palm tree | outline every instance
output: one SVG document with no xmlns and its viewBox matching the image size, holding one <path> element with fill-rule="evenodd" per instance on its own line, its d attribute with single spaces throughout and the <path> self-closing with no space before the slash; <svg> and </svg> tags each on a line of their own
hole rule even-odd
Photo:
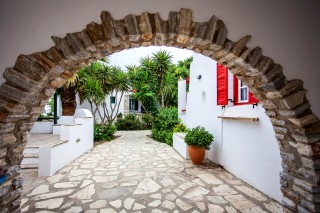
<svg viewBox="0 0 320 213">
<path fill-rule="evenodd" d="M 164 108 L 165 104 L 164 86 L 165 78 L 166 75 L 169 71 L 172 66 L 172 55 L 169 54 L 169 52 L 160 50 L 152 55 L 153 66 L 153 70 L 154 74 L 158 77 L 159 83 L 159 88 L 158 92 L 161 98 L 161 108 Z"/>
<path fill-rule="evenodd" d="M 64 86 L 60 88 L 59 93 L 61 98 L 62 110 L 62 115 L 65 116 L 73 116 L 75 112 L 77 104 L 76 103 L 75 95 L 76 95 L 75 89 L 72 87 L 68 87 Z"/>
<path fill-rule="evenodd" d="M 100 119 L 103 120 L 103 117 L 101 113 L 99 108 L 105 97 L 105 96 L 101 87 L 101 86 L 97 80 L 92 77 L 89 77 L 85 79 L 83 84 L 79 88 L 84 96 L 82 97 L 88 101 L 90 105 L 91 111 L 93 114 L 95 121 L 96 119 L 96 113 L 98 112 Z M 93 104 L 95 105 L 95 109 L 93 108 Z"/>
<path fill-rule="evenodd" d="M 84 85 L 84 80 L 87 75 L 87 72 L 97 72 L 101 69 L 101 65 L 99 65 L 103 63 L 92 63 L 80 69 L 70 78 L 66 81 L 65 85 L 61 88 L 60 87 L 59 93 L 61 98 L 62 110 L 62 115 L 71 116 L 73 116 L 75 112 L 77 106 L 76 101 L 76 93 L 79 93 L 80 102 L 81 104 L 83 100 L 83 96 L 80 88 L 83 83 Z M 109 62 L 109 59 L 110 58 L 106 57 L 101 60 L 105 64 Z"/>
<path fill-rule="evenodd" d="M 177 100 L 177 84 L 178 78 L 173 75 L 175 74 L 168 72 L 165 76 L 165 77 L 162 90 L 164 97 L 165 102 L 165 106 L 168 107 Z"/>
<path fill-rule="evenodd" d="M 190 58 L 187 58 L 181 61 L 178 61 L 174 68 L 173 67 L 174 71 L 174 75 L 177 76 L 178 76 L 184 79 L 190 75 L 190 66 L 193 60 L 193 57 L 188 57 Z"/>
<path fill-rule="evenodd" d="M 109 74 L 110 79 L 110 83 L 108 86 L 108 90 L 104 91 L 106 96 L 109 94 L 114 96 L 116 100 L 115 99 L 115 103 L 113 106 L 110 102 L 110 113 L 108 110 L 107 104 L 105 101 L 103 104 L 104 112 L 106 116 L 109 123 L 113 122 L 115 119 L 119 111 L 120 104 L 123 98 L 124 92 L 125 92 L 129 91 L 130 85 L 128 74 L 122 71 L 120 67 L 112 66 L 114 67 L 109 67 L 110 71 L 110 76 Z M 120 92 L 120 100 L 117 100 L 119 94 Z"/>
<path fill-rule="evenodd" d="M 134 93 L 130 96 L 136 100 L 140 101 L 141 105 L 141 106 L 146 113 L 149 114 L 152 112 L 156 111 L 157 107 L 157 105 L 156 92 L 158 87 L 157 82 L 157 78 L 153 75 L 151 70 L 153 65 L 152 64 L 152 60 L 149 57 L 140 59 L 141 65 L 139 66 L 126 66 L 128 75 L 130 80 L 130 84 L 134 91 Z"/>
<path fill-rule="evenodd" d="M 65 116 L 73 116 L 75 112 L 77 104 L 76 103 L 76 97 L 75 99 L 76 91 L 76 83 L 78 80 L 78 76 L 76 72 L 73 76 L 66 80 L 66 81 L 63 87 L 60 88 L 58 92 L 60 94 L 62 107 L 62 115 Z"/>
</svg>

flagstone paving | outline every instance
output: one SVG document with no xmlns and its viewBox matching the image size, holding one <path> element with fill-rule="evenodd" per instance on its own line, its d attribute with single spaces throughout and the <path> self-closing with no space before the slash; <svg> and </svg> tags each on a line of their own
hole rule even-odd
<svg viewBox="0 0 320 213">
<path fill-rule="evenodd" d="M 234 213 L 238 212 L 251 213 L 270 212 L 274 213 L 282 212 L 282 206 L 272 199 L 248 185 L 223 169 L 223 168 L 208 161 L 200 166 L 194 166 L 189 160 L 185 160 L 171 147 L 148 138 L 149 131 L 133 131 L 129 132 L 117 132 L 122 136 L 113 141 L 101 144 L 68 165 L 51 177 L 37 177 L 36 172 L 25 172 L 25 179 L 24 190 L 21 202 L 22 212 L 84 212 L 88 213 L 137 212 L 150 212 L 154 213 L 163 212 L 193 212 Z"/>
</svg>

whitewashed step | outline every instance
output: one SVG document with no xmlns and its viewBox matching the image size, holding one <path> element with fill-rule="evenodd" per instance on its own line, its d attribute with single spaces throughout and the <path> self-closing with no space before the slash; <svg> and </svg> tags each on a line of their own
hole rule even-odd
<svg viewBox="0 0 320 213">
<path fill-rule="evenodd" d="M 39 158 L 39 153 L 24 153 L 24 158 Z"/>
<path fill-rule="evenodd" d="M 38 164 L 39 162 L 39 158 L 32 158 L 24 157 L 21 163 L 22 164 Z"/>
<path fill-rule="evenodd" d="M 38 168 L 23 168 L 25 169 L 20 169 L 19 172 L 20 173 L 22 174 L 32 172 L 38 172 Z"/>
<path fill-rule="evenodd" d="M 37 147 L 26 147 L 24 151 L 24 154 L 39 154 L 39 148 Z"/>
<path fill-rule="evenodd" d="M 38 164 L 21 164 L 20 167 L 21 165 L 21 169 L 38 169 Z"/>
</svg>

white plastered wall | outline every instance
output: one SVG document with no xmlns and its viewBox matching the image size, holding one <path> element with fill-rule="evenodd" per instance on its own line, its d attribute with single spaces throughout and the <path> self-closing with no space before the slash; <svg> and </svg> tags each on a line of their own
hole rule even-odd
<svg viewBox="0 0 320 213">
<path fill-rule="evenodd" d="M 261 105 L 255 106 L 254 109 L 252 105 L 234 106 L 230 103 L 224 110 L 221 106 L 217 106 L 216 62 L 209 58 L 198 54 L 194 54 L 194 59 L 191 66 L 189 92 L 187 99 L 186 115 L 180 115 L 187 127 L 192 128 L 199 125 L 204 127 L 214 135 L 214 142 L 210 151 L 207 151 L 207 157 L 211 160 L 221 165 L 227 170 L 264 193 L 278 201 L 282 201 L 282 194 L 280 190 L 280 185 L 279 174 L 281 170 L 281 160 L 280 153 L 273 129 L 270 121 Z M 217 117 L 222 115 L 227 116 L 258 117 L 260 121 L 256 122 L 234 120 L 228 120 Z M 229 73 L 229 84 L 231 87 L 229 90 L 229 97 L 233 97 L 232 91 L 233 78 L 231 73 Z M 197 79 L 197 75 L 201 75 L 201 79 Z M 203 93 L 206 97 L 204 102 Z"/>
<path fill-rule="evenodd" d="M 78 95 L 76 96 L 77 108 L 75 109 L 87 109 L 90 111 L 91 111 L 91 107 L 88 101 L 83 101 L 85 102 L 81 103 L 80 102 Z M 124 114 L 124 101 L 125 95 L 123 95 L 122 99 L 119 106 L 118 114 L 120 113 Z M 111 113 L 110 102 L 110 100 L 111 94 L 110 96 L 109 94 L 104 101 L 107 103 L 107 109 L 109 113 Z M 96 121 L 98 122 L 102 121 L 101 120 L 99 116 L 98 111 L 96 114 Z M 120 91 L 117 95 L 116 101 L 120 101 L 121 96 Z M 104 112 L 103 107 L 100 106 L 99 108 L 102 115 L 103 116 L 104 116 Z M 117 107 L 118 109 L 118 103 L 114 112 L 114 115 L 116 115 Z M 96 108 L 96 107 L 93 103 L 93 112 Z M 115 93 L 111 95 L 116 97 L 115 96 L 116 93 Z M 113 103 L 112 106 L 113 107 L 114 107 Z"/>
</svg>

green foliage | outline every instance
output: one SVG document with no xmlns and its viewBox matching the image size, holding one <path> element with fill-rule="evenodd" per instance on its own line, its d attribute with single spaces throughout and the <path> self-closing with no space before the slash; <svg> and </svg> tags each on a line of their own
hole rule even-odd
<svg viewBox="0 0 320 213">
<path fill-rule="evenodd" d="M 123 118 L 123 114 L 121 113 L 122 112 L 118 113 L 117 117 L 118 119 Z"/>
<path fill-rule="evenodd" d="M 152 129 L 152 138 L 153 138 L 158 141 L 165 143 L 171 146 L 172 146 L 173 141 L 172 138 L 173 134 L 172 130 L 163 130 L 163 131 L 155 129 Z"/>
<path fill-rule="evenodd" d="M 152 115 L 148 114 L 142 114 L 141 120 L 142 120 L 144 127 L 144 129 L 151 129 L 152 127 L 153 122 L 154 118 Z"/>
<path fill-rule="evenodd" d="M 93 103 L 97 105 L 98 105 L 104 100 L 105 96 L 105 95 L 98 81 L 93 77 L 87 77 L 81 86 L 82 93 L 85 100 L 86 99 L 89 103 Z"/>
<path fill-rule="evenodd" d="M 113 136 L 116 131 L 116 127 L 114 125 L 110 124 L 95 124 L 94 127 L 94 141 L 98 141 L 103 140 L 110 141 L 113 137 Z"/>
<path fill-rule="evenodd" d="M 165 79 L 163 87 L 165 101 L 165 105 L 168 106 L 177 106 L 178 104 L 178 83 L 177 83 L 179 79 L 184 79 L 190 75 L 190 65 L 193 59 L 194 58 L 190 57 L 182 61 L 178 61 L 177 64 L 172 66 L 166 76 Z M 188 89 L 188 84 L 187 87 Z"/>
<path fill-rule="evenodd" d="M 109 95 L 116 97 L 123 97 L 123 93 L 132 89 L 133 93 L 132 98 L 142 102 L 142 107 L 147 114 L 156 115 L 160 103 L 162 108 L 166 107 L 177 106 L 178 90 L 177 83 L 178 79 L 189 76 L 190 64 L 192 61 L 192 57 L 174 64 L 172 62 L 173 57 L 170 52 L 161 50 L 149 56 L 140 59 L 140 66 L 127 66 L 127 72 L 123 72 L 119 67 L 108 65 L 108 58 L 94 62 L 82 68 L 71 78 L 67 82 L 67 86 L 76 91 L 79 95 L 81 104 L 86 99 L 90 104 L 95 120 L 99 120 L 103 123 L 112 122 L 116 119 L 119 108 L 118 104 L 111 105 L 104 100 Z M 121 100 L 115 102 L 120 104 Z M 108 114 L 103 112 L 108 110 Z"/>
<path fill-rule="evenodd" d="M 187 132 L 188 130 L 188 129 L 184 124 L 180 123 L 178 123 L 178 125 L 177 123 L 173 129 L 173 132 Z"/>
<path fill-rule="evenodd" d="M 76 87 L 80 97 L 80 100 L 87 100 L 90 104 L 91 109 L 96 121 L 99 115 L 99 120 L 103 123 L 112 123 L 116 119 L 120 104 L 123 97 L 124 92 L 128 91 L 130 86 L 129 77 L 127 73 L 121 70 L 121 68 L 116 66 L 109 66 L 108 64 L 101 61 L 96 61 L 83 68 L 78 71 L 77 76 L 78 74 Z M 115 97 L 115 104 L 110 103 L 106 98 L 109 95 Z"/>
<path fill-rule="evenodd" d="M 211 149 L 210 148 L 210 146 L 213 141 L 214 136 L 204 129 L 204 127 L 197 126 L 197 127 L 190 130 L 186 135 L 185 140 L 186 144 L 193 146 L 203 147 L 207 150 Z"/>
<path fill-rule="evenodd" d="M 179 123 L 178 116 L 177 108 L 163 108 L 155 115 L 152 131 L 152 137 L 156 140 L 166 143 L 171 146 L 172 146 L 172 141 L 173 129 L 175 125 Z"/>
<path fill-rule="evenodd" d="M 157 94 L 159 95 L 159 99 L 161 104 L 161 108 L 163 108 L 166 106 L 165 101 L 165 97 L 166 95 L 164 89 L 165 89 L 166 77 L 170 74 L 169 70 L 170 71 L 173 65 L 172 62 L 172 57 L 173 57 L 169 52 L 160 50 L 159 52 L 153 53 L 152 58 L 154 69 L 152 69 L 153 73 L 157 78 L 159 83 L 158 86 Z"/>
<path fill-rule="evenodd" d="M 139 66 L 127 66 L 128 74 L 128 75 L 130 79 L 131 86 L 134 91 L 134 92 L 131 96 L 131 98 L 141 101 L 142 105 L 142 106 L 146 112 L 147 113 L 154 113 L 157 109 L 157 98 L 156 94 L 158 82 L 156 76 L 152 74 L 151 70 L 152 68 L 153 67 L 149 64 L 153 62 L 148 58 L 144 58 L 140 60 L 142 64 Z"/>
<path fill-rule="evenodd" d="M 190 69 L 190 65 L 192 61 L 192 57 L 186 59 L 182 61 L 178 61 L 176 65 L 172 63 L 172 55 L 168 52 L 159 50 L 158 52 L 152 54 L 152 56 L 145 57 L 140 59 L 140 66 L 127 66 L 128 73 L 130 80 L 131 84 L 131 88 L 136 92 L 131 97 L 142 102 L 142 106 L 146 111 L 148 113 L 154 114 L 158 107 L 158 103 L 161 103 L 161 108 L 168 107 L 177 107 L 178 92 L 178 88 L 177 83 L 180 78 L 184 78 L 189 76 Z"/>
<path fill-rule="evenodd" d="M 152 121 L 152 116 L 150 115 L 142 115 L 142 117 L 141 118 L 135 114 L 130 114 L 122 118 L 123 117 L 118 118 L 116 122 L 115 123 L 116 128 L 119 130 L 138 130 L 151 129 Z"/>
<path fill-rule="evenodd" d="M 54 96 L 53 96 L 51 97 L 50 98 L 48 102 L 48 105 L 50 105 L 50 111 L 52 115 L 54 112 Z"/>
<path fill-rule="evenodd" d="M 50 114 L 46 115 L 40 114 L 36 121 L 38 122 L 43 121 L 52 121 L 54 119 L 53 116 L 49 115 Z"/>
<path fill-rule="evenodd" d="M 179 123 L 178 116 L 177 108 L 171 107 L 173 108 L 165 108 L 161 109 L 154 119 L 154 123 L 153 128 L 160 130 L 173 130 L 174 126 Z"/>
<path fill-rule="evenodd" d="M 193 60 L 193 59 L 194 58 L 190 57 L 182 61 L 178 61 L 176 65 L 175 66 L 174 71 L 174 75 L 178 77 L 182 77 L 180 78 L 184 79 L 189 76 L 190 76 L 190 66 Z"/>
<path fill-rule="evenodd" d="M 116 122 L 115 121 L 115 126 L 116 126 L 118 130 L 142 130 L 143 128 L 143 126 L 141 122 L 138 117 L 134 114 L 130 114 L 122 118 L 118 118 Z"/>
</svg>

